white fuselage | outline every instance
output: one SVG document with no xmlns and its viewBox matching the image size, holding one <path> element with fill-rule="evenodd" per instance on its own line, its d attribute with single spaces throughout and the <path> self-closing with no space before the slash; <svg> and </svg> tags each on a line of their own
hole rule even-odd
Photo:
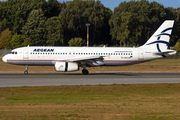
<svg viewBox="0 0 180 120">
<path fill-rule="evenodd" d="M 57 62 L 58 62 L 71 59 L 85 58 L 93 56 L 103 56 L 103 61 L 99 61 L 95 62 L 92 66 L 118 66 L 134 64 L 140 63 L 160 58 L 162 58 L 162 56 L 158 56 L 153 53 L 158 51 L 153 51 L 150 49 L 135 48 L 131 48 L 109 47 L 22 47 L 13 50 L 14 54 L 7 54 L 4 58 L 3 56 L 3 61 L 11 64 L 22 65 L 30 65 L 35 66 L 39 65 L 46 66 L 52 66 Z"/>
</svg>

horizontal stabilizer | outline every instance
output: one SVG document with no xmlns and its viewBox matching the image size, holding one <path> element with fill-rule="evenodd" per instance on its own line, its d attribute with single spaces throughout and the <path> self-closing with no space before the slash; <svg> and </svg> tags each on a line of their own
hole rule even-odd
<svg viewBox="0 0 180 120">
<path fill-rule="evenodd" d="M 176 51 L 174 50 L 165 50 L 167 51 L 157 52 L 156 51 L 155 55 L 159 55 L 165 57 L 172 55 L 175 55 L 176 53 Z"/>
</svg>

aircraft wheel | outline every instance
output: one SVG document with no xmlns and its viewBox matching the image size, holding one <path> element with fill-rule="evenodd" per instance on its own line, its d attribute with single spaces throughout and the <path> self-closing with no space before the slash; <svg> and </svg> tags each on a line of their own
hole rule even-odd
<svg viewBox="0 0 180 120">
<path fill-rule="evenodd" d="M 27 75 L 28 73 L 28 71 L 24 71 L 24 74 Z"/>
<path fill-rule="evenodd" d="M 84 75 L 88 75 L 89 74 L 88 70 L 83 69 L 82 72 Z"/>
</svg>

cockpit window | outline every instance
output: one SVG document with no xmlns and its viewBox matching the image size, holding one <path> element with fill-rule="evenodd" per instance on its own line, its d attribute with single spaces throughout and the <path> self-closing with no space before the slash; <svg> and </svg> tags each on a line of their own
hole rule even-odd
<svg viewBox="0 0 180 120">
<path fill-rule="evenodd" d="M 16 51 L 12 51 L 8 54 L 17 54 L 17 52 Z"/>
<path fill-rule="evenodd" d="M 8 54 L 14 54 L 14 52 L 12 51 Z"/>
</svg>

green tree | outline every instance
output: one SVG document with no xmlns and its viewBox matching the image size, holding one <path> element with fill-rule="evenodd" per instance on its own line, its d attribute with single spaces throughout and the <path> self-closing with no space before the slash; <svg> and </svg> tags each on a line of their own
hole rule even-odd
<svg viewBox="0 0 180 120">
<path fill-rule="evenodd" d="M 169 16 L 170 17 L 172 17 L 170 18 L 175 20 L 175 21 L 172 33 L 170 42 L 170 46 L 172 46 L 176 45 L 180 37 L 180 33 L 179 35 L 180 31 L 180 8 L 175 9 L 171 8 L 167 8 L 166 10 Z M 175 15 L 175 19 L 174 17 Z"/>
<path fill-rule="evenodd" d="M 169 7 L 167 8 L 165 8 L 166 15 L 165 18 L 167 20 L 175 20 L 175 22 L 173 28 L 172 34 L 170 40 L 169 46 L 171 47 L 175 45 L 179 37 L 180 37 L 178 33 L 180 32 L 180 30 L 178 28 L 177 14 L 178 14 L 175 8 Z"/>
<path fill-rule="evenodd" d="M 6 19 L 2 19 L 4 20 L 0 21 L 0 33 L 4 30 L 5 30 L 7 26 L 6 27 L 7 20 Z"/>
<path fill-rule="evenodd" d="M 32 10 L 28 17 L 27 22 L 25 25 L 24 27 L 23 25 L 22 32 L 24 36 L 25 34 L 25 37 L 29 37 L 31 40 L 31 45 L 33 45 L 37 46 L 37 45 L 41 46 L 45 45 L 45 40 L 46 42 L 45 38 L 44 33 L 45 35 L 45 19 L 43 11 L 41 9 L 35 10 L 36 9 Z"/>
<path fill-rule="evenodd" d="M 50 18 L 54 16 L 58 16 L 60 13 L 62 4 L 60 3 L 56 0 L 48 0 L 47 5 L 47 9 L 46 7 L 47 11 L 45 14 L 48 18 Z"/>
<path fill-rule="evenodd" d="M 15 49 L 16 48 L 26 46 L 30 44 L 30 39 L 29 38 L 25 38 L 25 36 L 24 35 L 20 35 L 14 34 L 12 37 L 11 42 L 10 40 L 11 46 L 11 48 Z"/>
<path fill-rule="evenodd" d="M 11 46 L 14 50 L 14 48 L 22 47 L 22 43 L 23 43 L 25 37 L 21 35 L 14 34 L 12 37 L 11 42 L 10 40 Z"/>
<path fill-rule="evenodd" d="M 23 43 L 22 46 L 27 46 L 31 44 L 31 39 L 29 38 L 25 38 Z"/>
<path fill-rule="evenodd" d="M 110 29 L 111 32 L 110 33 L 112 36 L 112 42 L 115 43 L 120 43 L 120 41 L 126 42 L 125 43 L 126 45 L 131 46 L 137 45 L 140 44 L 140 45 L 144 44 L 147 40 L 154 32 L 161 23 L 165 20 L 166 14 L 164 6 L 156 2 L 153 2 L 149 3 L 149 1 L 145 0 L 134 1 L 132 0 L 133 1 L 119 3 L 121 4 L 120 5 L 114 9 L 114 12 L 109 22 L 111 28 Z"/>
<path fill-rule="evenodd" d="M 112 16 L 112 11 L 108 8 L 104 7 L 104 5 L 98 0 L 96 1 L 90 1 L 87 3 L 88 7 L 89 8 L 86 8 L 83 14 L 83 15 L 90 24 L 91 24 L 90 29 L 90 43 L 91 45 L 96 44 L 105 44 L 110 42 L 108 41 L 112 38 L 109 36 L 110 28 L 108 22 L 110 18 L 111 14 Z"/>
<path fill-rule="evenodd" d="M 15 4 L 16 10 L 15 15 L 14 13 L 13 26 L 12 30 L 13 28 L 13 33 L 21 34 L 21 30 L 23 26 L 24 26 L 27 21 L 28 16 L 33 9 L 34 8 L 30 7 L 30 3 L 32 2 L 25 0 L 19 0 L 18 3 Z"/>
<path fill-rule="evenodd" d="M 114 13 L 112 17 L 109 21 L 109 25 L 110 23 L 111 29 L 110 34 L 112 35 L 112 39 L 114 39 L 114 41 L 111 41 L 115 44 L 118 44 L 119 42 L 120 46 L 121 46 L 123 42 L 125 46 L 125 38 L 126 40 L 129 36 L 130 31 L 128 27 L 129 26 L 132 15 L 131 12 L 117 12 L 115 15 Z"/>
<path fill-rule="evenodd" d="M 180 38 L 176 43 L 174 47 L 175 50 L 180 53 Z"/>
<path fill-rule="evenodd" d="M 112 13 L 113 12 L 109 9 L 103 6 L 99 0 L 96 1 L 92 0 L 83 1 L 81 0 L 75 0 L 73 1 L 67 2 L 66 8 L 65 9 L 61 11 L 60 15 L 62 18 L 62 22 L 64 30 L 64 37 L 65 45 L 67 44 L 69 39 L 76 37 L 79 37 L 83 39 L 86 39 L 86 23 L 90 23 L 91 24 L 90 29 L 90 45 L 97 44 L 108 43 L 110 39 L 109 31 L 109 27 L 108 22 Z"/>
<path fill-rule="evenodd" d="M 63 34 L 63 28 L 61 22 L 61 18 L 59 17 L 54 16 L 56 17 L 52 17 L 47 20 L 45 24 L 46 28 L 46 34 L 47 42 L 46 40 L 47 45 L 52 46 L 59 46 L 63 45 L 64 41 Z"/>
<path fill-rule="evenodd" d="M 0 3 L 0 21 L 3 21 L 1 20 L 6 19 L 6 28 L 9 28 L 12 32 L 13 34 L 18 33 L 16 34 L 21 34 L 21 30 L 24 25 L 27 21 L 28 16 L 30 12 L 34 9 L 43 9 L 43 12 L 46 12 L 48 10 L 47 5 L 47 4 L 46 0 L 7 0 L 9 1 L 1 2 Z"/>
<path fill-rule="evenodd" d="M 7 30 L 2 31 L 0 35 L 0 49 L 11 49 L 11 46 L 10 41 L 12 37 L 12 33 L 9 29 L 5 29 Z"/>
<path fill-rule="evenodd" d="M 83 13 L 86 8 L 87 4 L 86 6 L 87 1 L 75 0 L 74 1 L 70 1 L 66 3 L 66 7 L 67 6 L 60 14 L 61 19 L 62 17 L 62 23 L 64 30 L 64 44 L 67 45 L 68 45 L 68 42 L 71 38 L 78 37 L 84 38 L 84 36 L 86 33 L 86 25 L 85 27 L 86 22 L 87 22 L 83 16 Z"/>
<path fill-rule="evenodd" d="M 84 40 L 81 38 L 75 38 L 73 39 L 72 39 L 68 42 L 69 46 L 85 46 L 86 44 L 85 40 Z"/>
</svg>

